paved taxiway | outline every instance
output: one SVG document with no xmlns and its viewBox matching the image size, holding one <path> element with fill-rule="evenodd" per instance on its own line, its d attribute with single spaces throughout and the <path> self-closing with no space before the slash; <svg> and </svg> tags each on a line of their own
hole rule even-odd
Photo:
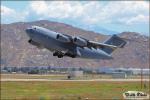
<svg viewBox="0 0 150 100">
<path fill-rule="evenodd" d="M 106 81 L 111 82 L 115 81 L 114 82 L 120 81 L 123 82 L 132 82 L 141 81 L 141 79 L 98 79 L 84 80 L 58 80 L 44 79 L 14 79 L 10 78 L 12 79 L 1 79 L 1 81 L 99 81 L 106 82 L 104 81 L 108 82 Z M 150 81 L 150 79 L 143 79 L 143 81 Z"/>
</svg>

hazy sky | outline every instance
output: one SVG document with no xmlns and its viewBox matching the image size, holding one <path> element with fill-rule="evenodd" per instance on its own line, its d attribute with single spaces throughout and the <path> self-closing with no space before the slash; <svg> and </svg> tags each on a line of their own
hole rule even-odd
<svg viewBox="0 0 150 100">
<path fill-rule="evenodd" d="M 120 32 L 126 31 L 139 32 L 142 34 L 148 35 L 149 33 L 149 1 L 81 1 L 51 1 L 2 1 L 1 6 L 1 23 L 5 23 L 21 22 L 19 21 L 24 22 L 40 20 L 48 20 L 52 21 L 63 22 L 75 26 L 83 28 L 81 27 L 86 27 L 90 29 L 92 29 L 96 31 L 100 27 L 110 30 Z"/>
</svg>

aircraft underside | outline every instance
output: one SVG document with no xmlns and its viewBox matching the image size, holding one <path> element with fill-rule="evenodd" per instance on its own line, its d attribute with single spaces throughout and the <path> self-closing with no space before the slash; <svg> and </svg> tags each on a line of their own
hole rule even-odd
<svg viewBox="0 0 150 100">
<path fill-rule="evenodd" d="M 68 56 L 74 58 L 76 57 L 76 54 L 72 54 L 68 52 L 64 52 L 58 51 L 57 50 L 53 52 L 53 56 L 57 56 L 59 58 L 63 58 L 61 57 Z M 37 47 L 37 48 L 41 48 L 41 45 L 40 44 L 36 42 L 31 39 L 29 39 L 28 42 L 33 45 Z"/>
</svg>

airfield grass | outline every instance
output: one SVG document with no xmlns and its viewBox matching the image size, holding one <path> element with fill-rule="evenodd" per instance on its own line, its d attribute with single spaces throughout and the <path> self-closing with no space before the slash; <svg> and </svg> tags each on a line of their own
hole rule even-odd
<svg viewBox="0 0 150 100">
<path fill-rule="evenodd" d="M 122 93 L 128 91 L 143 91 L 149 93 L 149 83 L 147 82 L 144 83 L 148 86 L 145 88 L 141 89 L 140 84 L 140 82 L 108 82 L 90 81 L 67 81 L 52 81 L 46 82 L 48 81 L 42 82 L 38 81 L 30 82 L 32 81 L 26 82 L 3 82 L 5 81 L 1 82 L 1 100 L 9 99 L 26 100 L 85 100 L 85 98 L 90 98 L 87 100 L 114 99 L 122 99 Z"/>
</svg>

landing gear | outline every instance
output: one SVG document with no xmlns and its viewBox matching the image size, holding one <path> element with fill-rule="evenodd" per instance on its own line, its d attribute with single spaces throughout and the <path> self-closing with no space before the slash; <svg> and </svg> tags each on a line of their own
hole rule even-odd
<svg viewBox="0 0 150 100">
<path fill-rule="evenodd" d="M 70 57 L 74 58 L 77 56 L 73 55 Z"/>
<path fill-rule="evenodd" d="M 31 39 L 27 41 L 30 43 L 33 41 Z"/>
<path fill-rule="evenodd" d="M 61 52 L 55 52 L 54 51 L 53 56 L 57 56 L 58 58 L 62 58 L 64 56 L 68 56 L 74 58 L 76 57 L 76 55 L 69 53 L 65 53 L 65 54 Z"/>
<path fill-rule="evenodd" d="M 55 52 L 54 51 L 53 56 L 58 56 L 56 57 L 61 58 L 65 55 L 63 53 L 59 52 Z"/>
<path fill-rule="evenodd" d="M 35 46 L 40 49 L 44 48 L 43 47 L 43 46 L 39 44 L 41 43 L 36 42 L 31 39 L 29 39 L 28 42 L 29 43 Z"/>
<path fill-rule="evenodd" d="M 67 53 L 64 55 L 74 58 L 76 57 L 76 55 L 68 53 Z"/>
<path fill-rule="evenodd" d="M 57 56 L 58 54 L 58 52 L 54 52 L 53 55 L 53 56 Z"/>
<path fill-rule="evenodd" d="M 62 58 L 64 56 L 62 55 L 58 55 L 58 58 Z"/>
</svg>

